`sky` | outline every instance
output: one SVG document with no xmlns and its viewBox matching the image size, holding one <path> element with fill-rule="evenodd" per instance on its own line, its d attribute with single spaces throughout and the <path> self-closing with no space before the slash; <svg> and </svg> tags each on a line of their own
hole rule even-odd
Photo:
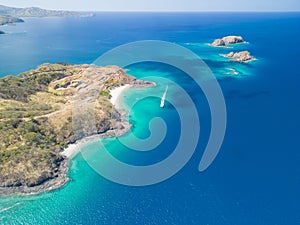
<svg viewBox="0 0 300 225">
<path fill-rule="evenodd" d="M 19 0 L 0 0 L 0 5 L 4 5 L 16 7 L 29 7 L 34 6 L 49 9 L 76 10 L 77 11 L 300 11 L 300 0 L 84 0 Z"/>
</svg>

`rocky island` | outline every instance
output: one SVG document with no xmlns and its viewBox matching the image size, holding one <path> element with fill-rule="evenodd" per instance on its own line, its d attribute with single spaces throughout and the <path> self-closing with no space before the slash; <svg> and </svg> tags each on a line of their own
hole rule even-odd
<svg viewBox="0 0 300 225">
<path fill-rule="evenodd" d="M 228 45 L 228 44 L 232 44 L 243 43 L 245 42 L 243 38 L 244 37 L 238 36 L 226 36 L 226 37 L 215 39 L 211 45 L 211 46 L 218 47 L 224 47 Z"/>
<path fill-rule="evenodd" d="M 242 51 L 240 52 L 231 52 L 227 54 L 221 54 L 221 56 L 232 59 L 233 61 L 242 62 L 249 62 L 255 60 L 257 60 L 252 56 L 251 55 L 249 51 Z"/>
<path fill-rule="evenodd" d="M 139 80 L 129 75 L 122 69 L 116 66 L 98 67 L 94 65 L 73 65 L 60 63 L 58 64 L 43 64 L 36 69 L 13 76 L 7 76 L 0 79 L 0 195 L 19 194 L 31 194 L 53 189 L 63 186 L 67 181 L 68 159 L 61 153 L 68 145 L 86 137 L 99 134 L 103 136 L 110 136 L 115 133 L 110 131 L 117 130 L 120 135 L 127 131 L 130 127 L 126 117 L 121 111 L 117 110 L 110 101 L 110 91 L 115 88 L 127 84 L 137 87 L 143 87 L 154 86 L 154 83 Z M 91 129 L 85 122 L 91 111 L 85 111 L 91 105 L 93 109 L 92 113 L 95 120 L 95 128 Z M 74 105 L 82 110 L 74 110 Z M 75 121 L 73 121 L 75 111 L 77 115 Z"/>
</svg>

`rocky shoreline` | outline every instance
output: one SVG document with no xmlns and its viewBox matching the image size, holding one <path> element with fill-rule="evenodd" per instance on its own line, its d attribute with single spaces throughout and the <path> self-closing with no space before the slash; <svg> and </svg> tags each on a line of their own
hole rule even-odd
<svg viewBox="0 0 300 225">
<path fill-rule="evenodd" d="M 1 27 L 3 25 L 9 24 L 20 23 L 24 22 L 24 20 L 19 18 L 14 17 L 9 15 L 1 15 L 0 13 L 0 23 Z"/>
<path fill-rule="evenodd" d="M 57 174 L 55 178 L 49 179 L 41 184 L 36 186 L 30 187 L 26 186 L 12 187 L 0 187 L 0 198 L 1 196 L 22 195 L 32 195 L 39 194 L 45 192 L 54 190 L 62 187 L 71 179 L 67 176 L 69 169 L 69 161 L 66 157 L 61 163 L 59 167 L 58 168 Z"/>
</svg>

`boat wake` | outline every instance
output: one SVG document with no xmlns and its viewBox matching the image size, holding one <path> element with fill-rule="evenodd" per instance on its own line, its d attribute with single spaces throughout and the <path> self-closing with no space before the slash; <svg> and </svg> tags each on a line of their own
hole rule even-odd
<svg viewBox="0 0 300 225">
<path fill-rule="evenodd" d="M 168 90 L 168 86 L 167 85 L 164 93 L 161 99 L 160 107 L 163 108 L 164 107 L 166 95 Z"/>
</svg>

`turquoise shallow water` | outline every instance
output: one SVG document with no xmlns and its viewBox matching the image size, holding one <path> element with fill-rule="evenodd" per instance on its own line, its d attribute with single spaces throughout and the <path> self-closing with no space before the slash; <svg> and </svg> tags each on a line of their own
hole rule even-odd
<svg viewBox="0 0 300 225">
<path fill-rule="evenodd" d="M 92 63 L 99 55 L 112 48 L 131 41 L 147 39 L 158 39 L 177 43 L 190 49 L 203 58 L 218 78 L 224 94 L 228 113 L 227 132 L 220 153 L 209 169 L 200 174 L 197 169 L 209 136 L 211 118 L 207 101 L 199 87 L 181 71 L 166 65 L 155 63 L 143 63 L 130 66 L 127 72 L 140 78 L 151 76 L 167 78 L 181 85 L 191 96 L 198 110 L 201 127 L 200 139 L 195 154 L 185 167 L 173 177 L 159 184 L 147 187 L 129 187 L 113 183 L 97 174 L 87 163 L 80 153 L 72 160 L 70 172 L 71 181 L 62 189 L 36 196 L 0 198 L 0 224 L 250 224 L 299 224 L 300 178 L 298 138 L 300 132 L 299 77 L 298 62 L 299 48 L 292 43 L 283 41 L 286 36 L 300 39 L 300 17 L 298 13 L 237 14 L 125 14 L 104 13 L 92 18 L 61 18 L 27 19 L 26 23 L 15 26 L 0 28 L 11 33 L 0 37 L 0 51 L 6 53 L 0 55 L 0 75 L 15 74 L 35 67 L 42 62 L 52 62 L 65 61 L 73 63 Z M 148 122 L 154 117 L 163 117 L 169 127 L 165 141 L 156 149 L 150 152 L 135 152 L 127 148 L 114 138 L 104 140 L 105 146 L 113 156 L 125 162 L 135 165 L 151 164 L 160 161 L 169 155 L 176 143 L 180 134 L 178 130 L 178 114 L 168 101 L 164 109 L 159 108 L 160 98 L 150 97 L 138 102 L 129 113 L 129 119 L 133 125 L 132 132 L 143 139 L 149 136 Z M 232 63 L 218 55 L 233 49 L 210 48 L 207 44 L 217 37 L 235 33 L 244 36 L 249 44 L 236 46 L 234 50 L 247 49 L 260 60 L 247 64 Z M 165 83 L 158 83 L 157 87 L 149 89 L 125 91 L 123 98 L 125 105 L 152 92 L 163 94 Z M 171 86 L 167 96 L 180 102 L 181 98 L 176 95 L 176 89 Z M 233 68 L 241 74 L 237 76 L 227 76 L 228 68 Z M 105 164 L 105 160 L 101 161 L 101 151 L 90 157 Z M 87 152 L 96 148 L 93 142 L 85 147 Z M 181 107 L 186 110 L 190 107 L 182 102 Z M 125 134 L 124 139 L 131 138 Z"/>
</svg>

